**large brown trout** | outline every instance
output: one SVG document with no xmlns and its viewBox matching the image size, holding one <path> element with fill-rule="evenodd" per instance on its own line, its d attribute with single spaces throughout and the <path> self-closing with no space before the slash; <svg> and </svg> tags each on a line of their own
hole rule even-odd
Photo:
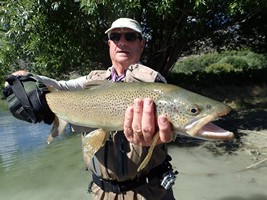
<svg viewBox="0 0 267 200">
<path fill-rule="evenodd" d="M 125 83 L 116 83 L 98 82 L 87 86 L 85 89 L 77 91 L 56 91 L 46 94 L 46 98 L 49 108 L 55 113 L 56 117 L 48 142 L 63 131 L 66 124 L 70 124 L 99 129 L 90 133 L 83 145 L 83 150 L 91 157 L 104 145 L 108 137 L 110 131 L 116 131 L 123 130 L 124 117 L 127 107 L 132 106 L 135 98 L 153 98 L 156 109 L 156 116 L 163 114 L 167 116 L 172 125 L 173 130 L 175 134 L 181 134 L 197 138 L 219 140 L 229 140 L 233 138 L 233 133 L 225 130 L 209 122 L 216 120 L 219 117 L 228 114 L 231 109 L 228 105 L 189 91 L 175 85 L 159 83 L 143 83 L 139 82 Z M 149 161 L 159 137 L 157 132 L 153 139 L 153 143 L 150 148 L 147 156 L 140 166 L 138 170 L 143 169 Z"/>
</svg>

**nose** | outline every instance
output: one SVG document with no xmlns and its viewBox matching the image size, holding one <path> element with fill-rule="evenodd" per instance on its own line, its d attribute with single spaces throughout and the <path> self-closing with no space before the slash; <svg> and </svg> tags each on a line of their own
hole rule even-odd
<svg viewBox="0 0 267 200">
<path fill-rule="evenodd" d="M 127 40 L 125 38 L 124 34 L 122 34 L 119 41 L 118 42 L 119 45 L 127 46 Z"/>
</svg>

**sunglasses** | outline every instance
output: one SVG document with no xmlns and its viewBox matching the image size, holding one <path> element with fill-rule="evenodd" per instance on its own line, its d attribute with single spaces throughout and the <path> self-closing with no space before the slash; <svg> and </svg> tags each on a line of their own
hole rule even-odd
<svg viewBox="0 0 267 200">
<path fill-rule="evenodd" d="M 135 32 L 129 32 L 123 33 L 113 32 L 108 35 L 108 36 L 110 40 L 114 41 L 118 41 L 120 40 L 122 35 L 124 35 L 125 40 L 129 42 L 132 42 L 137 40 L 138 39 L 142 40 L 142 36 L 139 34 Z"/>
</svg>

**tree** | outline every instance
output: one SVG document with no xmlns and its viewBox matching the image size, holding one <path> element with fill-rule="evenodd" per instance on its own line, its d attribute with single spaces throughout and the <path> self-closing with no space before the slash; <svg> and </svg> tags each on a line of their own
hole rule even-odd
<svg viewBox="0 0 267 200">
<path fill-rule="evenodd" d="M 42 0 L 11 0 L 2 2 L 1 13 L 1 22 L 2 34 L 0 42 L 1 47 L 0 58 L 0 65 L 6 70 L 26 66 L 31 71 L 57 77 L 68 72 L 75 71 L 82 73 L 92 69 L 110 66 L 108 53 L 107 38 L 104 32 L 114 20 L 120 17 L 130 17 L 140 21 L 143 28 L 147 44 L 142 60 L 146 64 L 166 75 L 169 70 L 181 55 L 201 52 L 205 49 L 221 50 L 231 48 L 251 47 L 258 51 L 266 52 L 266 38 L 267 28 L 265 20 L 267 5 L 267 0 L 258 1 L 250 0 L 199 0 L 195 1 L 171 0 L 156 0 L 150 1 L 138 0 Z"/>
<path fill-rule="evenodd" d="M 82 7 L 89 13 L 100 13 L 105 12 L 108 19 L 114 19 L 118 17 L 126 16 L 134 18 L 142 22 L 148 43 L 144 57 L 146 64 L 158 70 L 164 74 L 168 73 L 169 70 L 181 55 L 186 54 L 203 52 L 203 42 L 205 48 L 216 50 L 231 48 L 253 47 L 256 50 L 266 52 L 266 20 L 265 22 L 267 4 L 266 0 L 259 1 L 247 0 L 208 0 L 187 1 L 169 0 L 156 0 L 152 1 L 136 0 L 129 1 L 123 0 L 118 1 L 110 0 L 95 1 L 81 0 Z M 109 11 L 108 8 L 114 8 Z"/>
<path fill-rule="evenodd" d="M 1 54 L 1 63 L 12 68 L 24 67 L 24 65 L 30 70 L 39 73 L 48 73 L 54 76 L 58 76 L 66 71 L 78 70 L 82 66 L 86 67 L 96 65 L 93 61 L 104 55 L 101 52 L 103 48 L 99 48 L 99 44 L 103 42 L 94 26 L 91 26 L 88 16 L 80 10 L 80 4 L 71 0 L 58 1 L 20 0 L 22 1 L 10 0 L 5 6 L 5 13 L 2 17 L 3 27 L 7 27 L 4 39 L 4 43 Z M 90 51 L 87 51 L 88 46 Z"/>
</svg>

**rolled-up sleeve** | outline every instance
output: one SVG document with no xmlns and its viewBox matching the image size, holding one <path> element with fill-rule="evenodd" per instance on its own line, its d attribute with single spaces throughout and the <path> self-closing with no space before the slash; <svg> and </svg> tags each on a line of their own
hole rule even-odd
<svg viewBox="0 0 267 200">
<path fill-rule="evenodd" d="M 83 87 L 87 80 L 87 76 L 83 76 L 75 79 L 72 79 L 67 81 L 59 80 L 61 81 L 54 80 L 56 79 L 49 78 L 45 76 L 38 76 L 41 80 L 46 86 L 51 86 L 59 90 L 76 90 L 83 89 Z"/>
</svg>

